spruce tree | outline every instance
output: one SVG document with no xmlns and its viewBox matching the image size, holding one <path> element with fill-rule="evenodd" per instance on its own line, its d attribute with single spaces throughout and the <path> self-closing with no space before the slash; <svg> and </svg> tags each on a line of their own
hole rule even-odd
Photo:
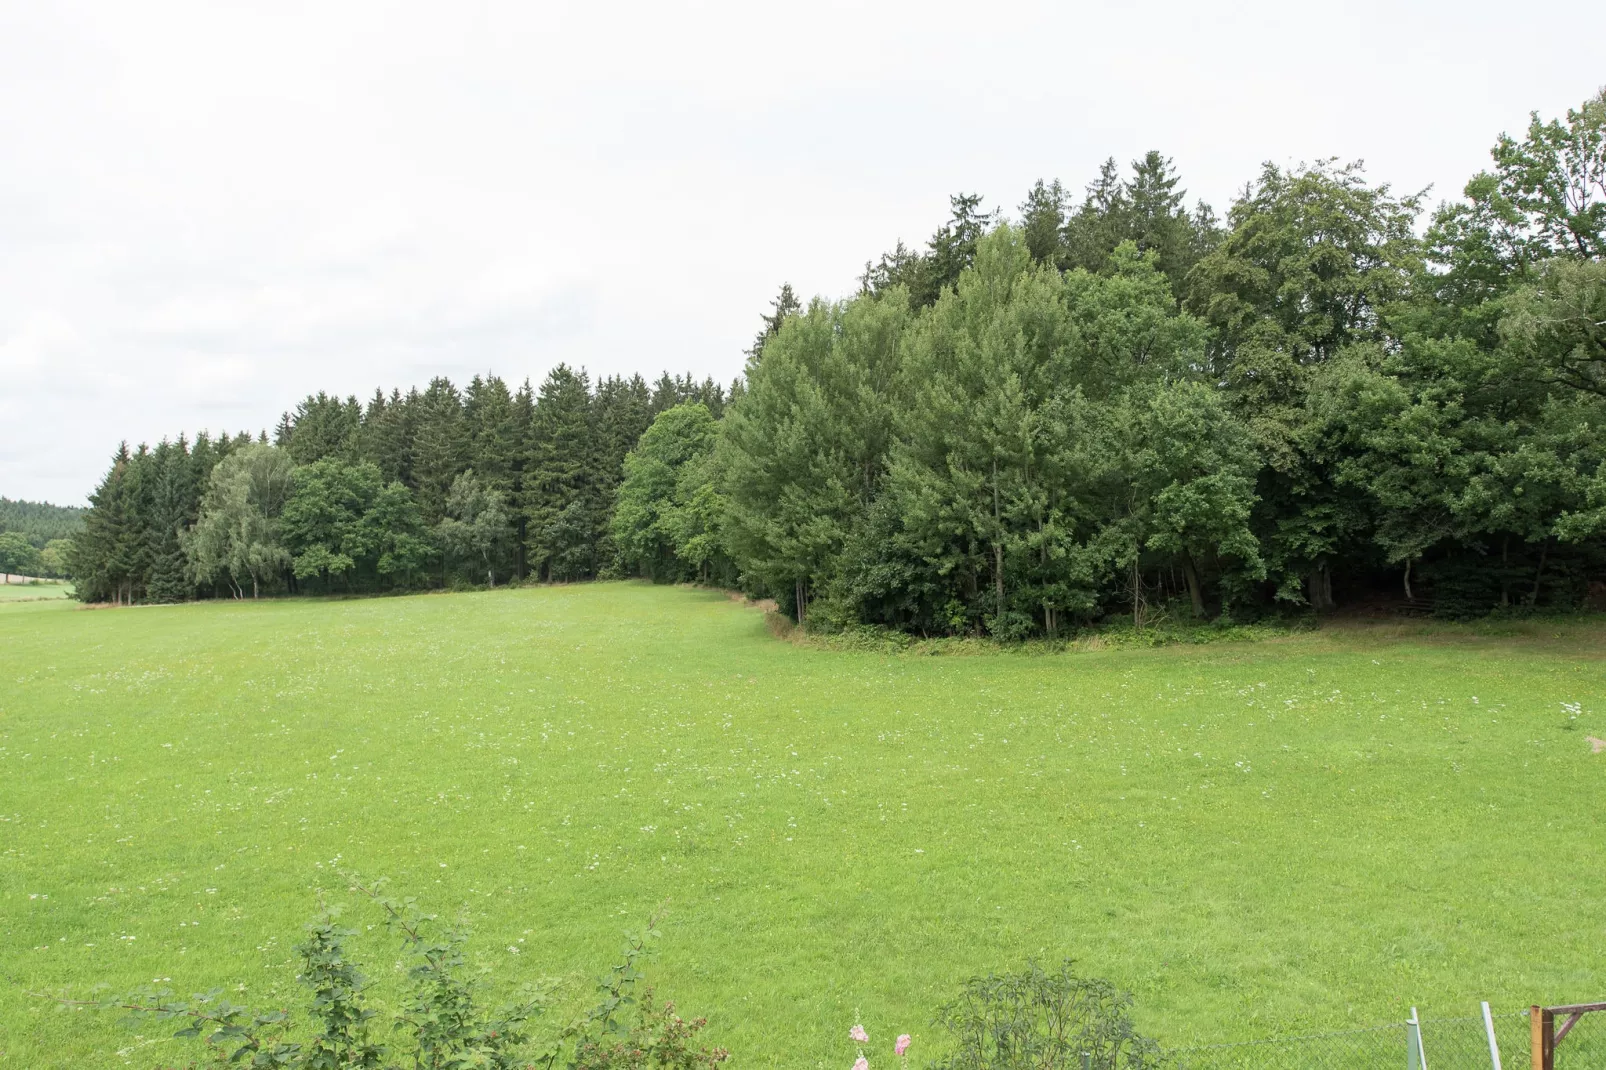
<svg viewBox="0 0 1606 1070">
<path fill-rule="evenodd" d="M 593 430 L 592 400 L 588 375 L 559 363 L 542 383 L 532 419 L 530 465 L 526 472 L 523 505 L 527 521 L 531 567 L 540 578 L 556 580 L 583 579 L 595 573 L 595 537 L 605 519 L 597 497 L 597 461 Z"/>
<path fill-rule="evenodd" d="M 444 516 L 446 501 L 456 476 L 469 466 L 471 444 L 459 392 L 447 378 L 437 376 L 416 402 L 417 410 L 416 434 L 413 443 L 412 469 L 420 508 L 427 523 L 434 524 Z"/>
</svg>

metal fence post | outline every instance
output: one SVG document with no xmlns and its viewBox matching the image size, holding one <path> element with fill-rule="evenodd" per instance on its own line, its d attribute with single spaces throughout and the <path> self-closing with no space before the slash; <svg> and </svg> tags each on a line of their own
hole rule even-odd
<svg viewBox="0 0 1606 1070">
<path fill-rule="evenodd" d="M 1481 1005 L 1483 1018 L 1486 1029 L 1491 1061 L 1492 1070 L 1502 1070 L 1501 1059 L 1489 1003 L 1485 1000 Z"/>
<path fill-rule="evenodd" d="M 1411 1009 L 1411 1016 L 1407 1023 L 1408 1070 L 1427 1070 L 1427 1066 L 1423 1047 L 1419 1016 L 1414 1005 Z"/>
</svg>

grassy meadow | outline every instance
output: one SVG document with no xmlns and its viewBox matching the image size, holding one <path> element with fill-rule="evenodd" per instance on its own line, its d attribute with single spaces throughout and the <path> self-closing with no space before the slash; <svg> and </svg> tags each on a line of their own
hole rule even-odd
<svg viewBox="0 0 1606 1070">
<path fill-rule="evenodd" d="M 1254 644 L 936 657 L 813 649 L 772 638 L 759 611 L 711 592 L 621 583 L 329 602 L 293 600 L 96 611 L 48 602 L 0 604 L 0 1067 L 151 1067 L 200 1053 L 159 1024 L 130 1029 L 106 1012 L 60 1010 L 38 994 L 165 982 L 182 994 L 227 985 L 233 1000 L 271 1005 L 296 1000 L 291 952 L 323 889 L 363 931 L 357 950 L 388 985 L 395 947 L 330 869 L 344 864 L 474 921 L 473 953 L 508 978 L 564 977 L 577 995 L 657 903 L 669 906 L 650 976 L 683 1011 L 710 1016 L 706 1039 L 732 1048 L 734 1066 L 846 1067 L 854 1055 L 845 1030 L 861 1020 L 878 1042 L 912 1031 L 916 1056 L 932 1051 L 931 1011 L 967 974 L 1066 956 L 1136 992 L 1139 1024 L 1168 1047 L 1400 1021 L 1413 1004 L 1429 1017 L 1606 998 L 1606 760 L 1585 737 L 1606 737 L 1606 628 L 1599 623 L 1511 625 L 1506 633 L 1418 625 L 1335 628 Z"/>
<path fill-rule="evenodd" d="M 47 600 L 68 598 L 71 593 L 71 585 L 63 582 L 41 581 L 22 583 L 14 582 L 0 584 L 0 602 Z"/>
</svg>

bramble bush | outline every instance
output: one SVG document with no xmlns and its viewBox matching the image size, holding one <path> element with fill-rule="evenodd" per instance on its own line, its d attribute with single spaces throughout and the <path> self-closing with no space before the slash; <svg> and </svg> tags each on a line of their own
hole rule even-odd
<svg viewBox="0 0 1606 1070">
<path fill-rule="evenodd" d="M 415 899 L 387 896 L 384 880 L 369 883 L 348 874 L 352 888 L 373 902 L 383 912 L 386 929 L 399 936 L 408 966 L 403 994 L 389 1007 L 371 998 L 372 983 L 347 954 L 346 940 L 356 932 L 339 925 L 340 909 L 324 905 L 295 950 L 300 966 L 297 978 L 309 994 L 304 1027 L 282 1009 L 262 1011 L 221 999 L 220 990 L 180 1000 L 169 990 L 148 987 L 92 1005 L 129 1012 L 133 1019 L 178 1022 L 177 1037 L 204 1038 L 212 1063 L 262 1070 L 664 1070 L 690 1070 L 713 1066 L 728 1058 L 724 1049 L 697 1047 L 696 1038 L 707 1019 L 683 1020 L 670 1002 L 658 1003 L 638 967 L 658 935 L 656 916 L 628 940 L 619 962 L 597 981 L 598 1003 L 560 1028 L 537 1031 L 531 1024 L 551 1006 L 555 987 L 549 982 L 523 985 L 512 1000 L 492 1008 L 488 981 L 469 967 L 463 950 L 469 933 L 464 924 L 443 925 L 437 916 L 423 912 Z M 388 1044 L 380 1038 L 382 1022 L 400 1039 Z"/>
<path fill-rule="evenodd" d="M 1158 1044 L 1136 1032 L 1129 1013 L 1133 997 L 1106 980 L 1077 976 L 1069 959 L 1054 971 L 1046 971 L 1034 963 L 1022 971 L 976 977 L 963 983 L 959 996 L 939 1010 L 936 1020 L 947 1032 L 952 1053 L 931 1065 L 937 1070 L 1155 1070 L 1160 1064 Z"/>
</svg>

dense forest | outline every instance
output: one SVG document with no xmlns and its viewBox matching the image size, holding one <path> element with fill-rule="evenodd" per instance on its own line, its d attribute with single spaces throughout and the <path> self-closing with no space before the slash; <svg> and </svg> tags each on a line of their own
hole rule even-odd
<svg viewBox="0 0 1606 1070">
<path fill-rule="evenodd" d="M 1491 167 L 1436 210 L 1334 159 L 1290 168 L 1266 164 L 1220 219 L 1206 204 L 1189 205 L 1171 160 L 1152 151 L 1125 172 L 1110 160 L 1078 198 L 1058 182 L 1037 182 L 1013 215 L 984 211 L 979 196 L 953 197 L 952 216 L 919 250 L 901 245 L 866 265 L 856 295 L 804 304 L 783 286 L 733 388 L 682 379 L 598 381 L 560 365 L 535 391 L 488 378 L 358 401 L 311 395 L 268 436 L 182 439 L 116 454 L 70 557 L 81 598 L 123 601 L 633 575 L 724 584 L 775 597 L 787 612 L 819 629 L 872 623 L 931 634 L 1053 635 L 1116 612 L 1141 622 L 1159 605 L 1234 617 L 1380 597 L 1453 615 L 1583 604 L 1606 574 L 1606 91 L 1560 118 L 1496 140 Z"/>
<path fill-rule="evenodd" d="M 690 400 L 721 413 L 729 397 L 724 386 L 666 374 L 651 388 L 639 377 L 592 382 L 586 373 L 559 364 L 535 391 L 528 382 L 514 392 L 498 376 L 475 377 L 463 391 L 439 377 L 424 390 L 376 392 L 367 403 L 317 393 L 282 418 L 274 435 L 198 435 L 131 450 L 121 446 L 95 493 L 70 559 L 77 596 L 88 601 L 167 602 L 214 596 L 254 597 L 271 592 L 351 592 L 528 578 L 557 581 L 595 578 L 614 560 L 608 524 L 624 458 L 659 412 Z"/>
<path fill-rule="evenodd" d="M 83 528 L 83 509 L 0 497 L 0 573 L 55 577 L 64 575 L 69 540 Z"/>
</svg>

